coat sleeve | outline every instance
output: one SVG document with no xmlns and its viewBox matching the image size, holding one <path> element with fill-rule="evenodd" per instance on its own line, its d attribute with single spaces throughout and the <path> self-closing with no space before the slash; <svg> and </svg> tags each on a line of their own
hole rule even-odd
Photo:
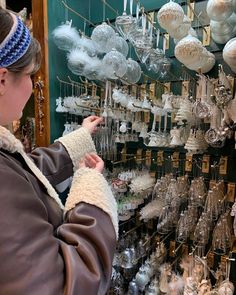
<svg viewBox="0 0 236 295">
<path fill-rule="evenodd" d="M 64 222 L 56 228 L 48 221 L 48 212 L 42 199 L 38 194 L 34 187 L 24 175 L 19 168 L 6 159 L 0 161 L 0 200 L 1 204 L 0 225 L 0 255 L 1 259 L 0 268 L 0 295 L 40 295 L 63 295 L 103 295 L 107 290 L 110 280 L 112 259 L 115 249 L 116 237 L 114 226 L 108 213 L 95 205 L 83 202 L 82 197 L 78 200 L 71 203 Z M 97 197 L 101 197 L 99 191 Z"/>
<path fill-rule="evenodd" d="M 28 155 L 47 178 L 54 187 L 60 183 L 64 181 L 73 175 L 73 168 L 76 169 L 79 161 L 83 158 L 86 153 L 96 152 L 96 150 L 92 138 L 90 134 L 84 127 L 72 132 L 69 134 L 58 139 L 55 143 L 51 145 L 47 148 L 36 148 L 32 153 Z"/>
</svg>

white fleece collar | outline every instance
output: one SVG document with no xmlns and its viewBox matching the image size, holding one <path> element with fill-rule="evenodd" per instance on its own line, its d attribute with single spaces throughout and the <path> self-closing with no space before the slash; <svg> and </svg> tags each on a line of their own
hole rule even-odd
<svg viewBox="0 0 236 295">
<path fill-rule="evenodd" d="M 3 149 L 10 152 L 11 153 L 17 153 L 21 154 L 27 165 L 33 173 L 38 179 L 45 187 L 46 188 L 49 195 L 51 197 L 55 200 L 61 209 L 65 209 L 57 193 L 48 180 L 42 173 L 34 163 L 27 155 L 24 150 L 24 148 L 21 142 L 7 129 L 1 126 L 0 127 L 0 149 Z"/>
</svg>

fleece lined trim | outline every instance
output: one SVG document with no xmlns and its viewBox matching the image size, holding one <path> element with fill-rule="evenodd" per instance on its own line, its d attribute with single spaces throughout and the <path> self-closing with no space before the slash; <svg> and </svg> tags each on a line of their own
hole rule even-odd
<svg viewBox="0 0 236 295">
<path fill-rule="evenodd" d="M 109 215 L 112 221 L 118 239 L 118 224 L 117 205 L 116 201 L 108 184 L 102 174 L 93 169 L 87 168 L 81 168 L 75 172 L 72 183 L 71 189 L 66 201 L 65 208 L 66 212 L 74 208 L 78 203 L 83 202 L 96 206 L 100 208 Z"/>
<path fill-rule="evenodd" d="M 65 209 L 57 193 L 48 180 L 42 173 L 34 163 L 27 155 L 24 151 L 24 148 L 22 144 L 10 131 L 5 128 L 1 126 L 0 127 L 0 148 L 1 148 L 8 151 L 12 153 L 20 153 L 23 158 L 25 162 L 29 168 L 42 184 L 43 184 L 47 191 L 50 197 L 52 197 L 57 203 L 61 209 Z"/>
<path fill-rule="evenodd" d="M 57 141 L 61 142 L 66 149 L 72 161 L 74 168 L 74 172 L 78 167 L 79 162 L 85 155 L 85 154 L 94 152 L 96 153 L 95 145 L 94 144 L 91 136 L 89 132 L 86 128 L 82 127 L 56 140 Z"/>
</svg>

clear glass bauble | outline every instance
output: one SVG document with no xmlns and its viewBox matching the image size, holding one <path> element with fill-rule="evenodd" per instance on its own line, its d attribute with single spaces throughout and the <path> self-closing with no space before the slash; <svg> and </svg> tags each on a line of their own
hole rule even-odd
<svg viewBox="0 0 236 295">
<path fill-rule="evenodd" d="M 147 59 L 146 60 L 145 64 L 148 70 L 157 73 L 159 72 L 161 65 L 161 63 L 164 57 L 164 53 L 162 49 L 156 48 L 157 49 L 152 48 L 149 52 L 149 55 Z"/>
<path fill-rule="evenodd" d="M 130 32 L 128 38 L 135 48 L 140 49 L 149 49 L 153 47 L 153 43 L 148 34 L 143 32 L 143 28 L 139 27 L 138 27 L 131 31 Z"/>
<path fill-rule="evenodd" d="M 131 15 L 127 15 L 125 11 L 123 14 L 123 15 L 117 17 L 115 23 L 115 27 L 116 25 L 117 30 L 124 39 L 126 40 L 128 39 L 128 35 L 131 30 L 133 30 L 136 25 L 136 19 Z"/>
<path fill-rule="evenodd" d="M 91 37 L 92 41 L 94 41 L 99 51 L 104 52 L 105 49 L 107 45 L 108 40 L 116 36 L 114 29 L 110 26 L 106 24 L 108 23 L 103 22 L 102 24 L 95 27 L 92 33 Z"/>
<path fill-rule="evenodd" d="M 102 64 L 103 66 L 103 68 L 107 77 L 111 79 L 116 79 L 120 77 L 123 77 L 127 70 L 127 62 L 123 54 L 114 49 L 112 49 L 112 51 L 108 53 L 104 56 Z"/>
<path fill-rule="evenodd" d="M 121 37 L 117 34 L 116 35 L 108 40 L 106 45 L 106 49 L 105 49 L 107 53 L 111 51 L 113 48 L 117 50 L 117 51 L 121 53 L 126 57 L 127 57 L 129 50 L 129 48 L 127 42 Z"/>
<path fill-rule="evenodd" d="M 134 84 L 138 82 L 141 76 L 141 68 L 139 64 L 135 61 L 130 58 L 127 61 L 127 70 L 125 74 L 122 78 L 124 80 L 128 83 L 130 84 Z"/>
</svg>

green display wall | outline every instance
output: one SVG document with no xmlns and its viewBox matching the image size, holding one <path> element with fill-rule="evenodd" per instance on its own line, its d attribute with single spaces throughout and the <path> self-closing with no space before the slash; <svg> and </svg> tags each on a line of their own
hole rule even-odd
<svg viewBox="0 0 236 295">
<path fill-rule="evenodd" d="M 48 36 L 49 58 L 49 66 L 50 108 L 51 142 L 52 142 L 61 135 L 63 130 L 63 126 L 65 122 L 65 114 L 60 114 L 55 112 L 56 104 L 56 100 L 60 94 L 60 84 L 56 77 L 58 77 L 63 80 L 68 81 L 68 75 L 73 79 L 79 79 L 75 76 L 67 69 L 66 52 L 59 50 L 53 42 L 52 33 L 55 28 L 67 20 L 72 20 L 75 27 L 80 30 L 84 30 L 84 22 L 78 17 L 73 13 L 66 9 L 60 0 L 56 1 L 53 1 L 48 1 Z M 85 1 L 70 0 L 66 2 L 71 8 L 80 12 L 84 16 L 88 19 L 88 8 Z"/>
<path fill-rule="evenodd" d="M 49 50 L 50 96 L 50 109 L 51 131 L 51 142 L 62 134 L 64 124 L 66 119 L 64 114 L 55 113 L 56 104 L 56 100 L 60 94 L 60 85 L 57 76 L 63 80 L 68 82 L 68 75 L 74 80 L 78 81 L 79 78 L 73 75 L 67 68 L 66 53 L 58 49 L 53 42 L 52 37 L 52 31 L 59 25 L 67 20 L 73 20 L 73 25 L 84 32 L 84 21 L 73 12 L 67 11 L 61 0 L 48 1 L 48 14 L 49 36 L 48 42 Z M 67 0 L 67 4 L 73 9 L 88 19 L 94 24 L 98 24 L 102 22 L 105 15 L 105 19 L 109 18 L 113 25 L 117 14 L 112 10 L 105 6 L 105 14 L 102 0 Z M 211 156 L 212 165 L 216 161 L 218 162 L 222 155 L 227 155 L 229 159 L 228 173 L 225 180 L 227 181 L 236 182 L 235 164 L 236 158 L 236 154 L 233 141 L 222 149 L 214 149 L 210 148 L 208 152 Z M 167 78 L 171 82 L 171 89 L 176 94 L 180 94 L 181 84 L 179 79 L 184 76 L 182 65 L 174 58 L 174 42 L 170 38 L 170 49 L 166 50 L 166 54 L 172 61 L 172 74 Z M 206 13 L 206 6 L 207 0 L 195 1 L 195 13 L 200 16 L 193 21 L 192 26 L 197 32 L 200 39 L 202 38 L 203 30 L 203 26 L 209 25 L 209 19 Z M 223 46 L 218 44 L 211 40 L 210 46 L 206 48 L 215 54 L 217 61 L 215 66 L 212 71 L 207 75 L 212 76 L 217 76 L 217 64 L 222 63 L 226 73 L 234 74 L 230 71 L 229 67 L 222 61 L 222 52 Z M 156 11 L 168 0 L 144 0 L 140 2 L 144 4 L 146 11 Z M 116 10 L 119 16 L 123 11 L 123 0 L 107 0 L 106 2 Z M 236 265 L 233 263 L 231 272 L 234 276 L 233 281 L 236 282 Z M 186 13 L 187 9 L 186 1 L 177 1 L 181 5 Z M 90 35 L 92 31 L 92 26 L 87 25 L 85 30 L 86 34 Z M 182 147 L 178 149 L 182 157 L 185 156 L 186 151 Z M 166 154 L 172 154 L 173 149 L 165 149 Z M 194 78 L 196 73 L 184 69 Z M 151 78 L 155 79 L 158 77 L 149 73 L 148 74 Z M 157 152 L 158 148 L 154 148 L 152 152 Z M 135 5 L 132 13 L 136 12 Z M 162 43 L 163 38 L 161 38 L 160 47 Z M 144 148 L 141 144 L 139 147 Z M 159 27 L 157 23 L 155 27 Z M 129 148 L 132 150 L 132 146 Z"/>
<path fill-rule="evenodd" d="M 56 99 L 60 94 L 60 84 L 57 78 L 57 76 L 63 80 L 68 82 L 68 75 L 73 79 L 78 81 L 78 77 L 73 75 L 67 68 L 66 53 L 57 48 L 52 39 L 52 31 L 59 25 L 63 23 L 67 20 L 72 20 L 75 27 L 83 31 L 88 35 L 92 33 L 93 26 L 88 24 L 84 27 L 84 22 L 80 17 L 70 10 L 66 9 L 61 0 L 55 1 L 48 1 L 48 21 L 49 35 L 48 42 L 49 50 L 50 100 L 51 142 L 56 138 L 62 134 L 64 122 L 65 122 L 65 115 L 61 114 L 55 112 L 56 104 Z M 115 9 L 115 11 L 104 5 L 102 0 L 91 0 L 87 1 L 79 0 L 69 0 L 64 1 L 71 9 L 88 19 L 96 25 L 107 19 L 113 24 L 117 15 L 121 15 L 123 11 L 123 1 L 110 0 L 106 1 L 107 4 Z M 174 43 L 172 38 L 170 38 L 170 48 L 166 51 L 166 55 L 171 58 L 172 62 L 171 74 L 167 78 L 167 80 L 172 81 L 171 90 L 178 94 L 180 93 L 180 83 L 175 81 L 184 76 L 183 68 L 180 63 L 174 58 Z M 206 0 L 195 1 L 195 11 L 196 15 L 200 15 L 199 18 L 195 17 L 192 26 L 197 32 L 200 39 L 202 38 L 203 31 L 202 27 L 209 24 L 209 19 L 206 13 Z M 217 64 L 220 63 L 224 64 L 224 68 L 227 73 L 231 73 L 228 66 L 223 63 L 221 51 L 224 46 L 216 44 L 212 39 L 211 44 L 206 48 L 213 52 L 214 52 L 217 58 L 217 63 L 214 69 L 208 74 L 211 76 L 217 76 Z M 157 1 L 151 0 L 140 1 L 144 6 L 146 11 L 157 11 L 161 6 L 167 2 L 166 0 L 159 0 Z M 186 14 L 187 12 L 187 6 L 186 1 L 179 1 L 178 2 L 183 8 Z M 133 11 L 134 15 L 136 12 L 136 1 L 134 0 Z M 156 79 L 158 75 L 152 75 L 151 73 L 147 73 L 151 78 Z M 133 52 L 131 47 L 131 55 L 136 58 Z M 195 74 L 187 70 L 190 75 L 194 76 Z M 161 47 L 163 39 L 161 35 L 160 42 Z M 127 5 L 127 10 L 129 13 L 129 5 Z M 154 26 L 159 27 L 157 23 Z M 161 34 L 164 32 L 161 29 Z"/>
</svg>

